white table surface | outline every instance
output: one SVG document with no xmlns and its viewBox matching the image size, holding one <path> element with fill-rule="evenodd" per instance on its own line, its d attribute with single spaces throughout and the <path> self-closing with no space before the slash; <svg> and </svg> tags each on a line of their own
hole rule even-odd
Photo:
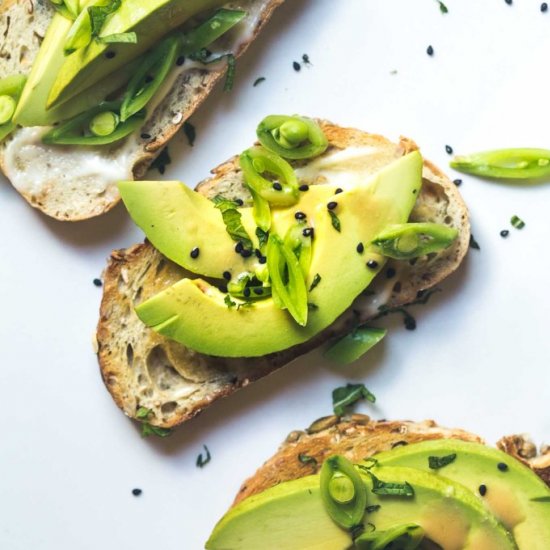
<svg viewBox="0 0 550 550">
<path fill-rule="evenodd" d="M 461 190 L 470 207 L 474 234 L 481 245 L 427 306 L 415 308 L 418 330 L 407 332 L 397 316 L 382 323 L 392 329 L 387 339 L 361 362 L 342 369 L 328 364 L 317 351 L 212 407 L 165 440 L 141 438 L 137 427 L 119 412 L 102 385 L 91 343 L 102 292 L 91 283 L 101 272 L 109 251 L 143 239 L 121 207 L 97 220 L 72 225 L 52 221 L 29 208 L 7 182 L 0 181 L 0 301 L 2 305 L 0 331 L 0 546 L 3 550 L 200 549 L 242 482 L 275 450 L 287 433 L 331 412 L 331 389 L 348 381 L 363 381 L 378 397 L 377 405 L 357 407 L 377 418 L 435 419 L 445 425 L 473 430 L 493 442 L 506 433 L 529 432 L 537 442 L 550 441 L 549 389 L 550 379 L 549 292 L 550 184 L 522 188 L 465 177 Z M 231 93 L 216 92 L 192 120 L 199 136 L 192 150 L 181 134 L 170 147 L 174 162 L 164 176 L 195 184 L 215 165 L 250 145 L 257 122 L 268 113 L 298 113 L 315 116 L 396 138 L 401 134 L 415 138 L 425 155 L 442 167 L 447 167 L 446 143 L 460 153 L 507 146 L 550 147 L 550 109 L 548 57 L 550 50 L 550 13 L 542 14 L 538 0 L 515 0 L 511 7 L 502 0 L 446 0 L 450 13 L 442 15 L 435 0 L 288 0 L 238 67 L 236 86 Z M 204 443 L 211 449 L 212 461 L 202 470 L 194 465 Z M 291 65 L 307 52 L 313 65 L 297 74 Z M 508 226 L 514 213 L 528 224 L 521 232 Z M 259 75 L 268 79 L 255 88 L 251 85 Z M 511 229 L 508 240 L 498 236 L 503 228 Z M 131 494 L 134 487 L 144 490 L 138 499 Z M 430 43 L 436 52 L 432 58 L 425 53 Z"/>
</svg>

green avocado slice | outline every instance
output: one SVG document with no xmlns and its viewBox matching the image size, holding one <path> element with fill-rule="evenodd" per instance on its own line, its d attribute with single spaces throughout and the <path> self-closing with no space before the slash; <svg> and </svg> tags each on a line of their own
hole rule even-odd
<svg viewBox="0 0 550 550">
<path fill-rule="evenodd" d="M 368 474 L 361 474 L 368 488 L 367 512 L 363 519 L 364 524 L 370 523 L 377 532 L 408 523 L 418 524 L 426 531 L 426 537 L 446 550 L 505 550 L 517 548 L 508 532 L 471 492 L 459 484 L 433 474 L 410 468 L 392 467 L 373 467 L 373 472 L 379 480 L 389 483 L 409 483 L 414 489 L 414 497 L 375 495 L 372 491 L 372 482 Z M 345 550 L 352 547 L 351 535 L 337 526 L 329 517 L 321 502 L 319 476 L 315 475 L 279 484 L 257 495 L 250 497 L 229 511 L 216 526 L 206 545 L 207 550 L 256 550 L 260 548 L 268 550 Z"/>
<path fill-rule="evenodd" d="M 200 12 L 218 7 L 225 3 L 223 0 L 125 0 L 117 11 L 109 17 L 101 31 L 101 36 L 105 36 L 130 32 L 136 32 L 138 40 L 137 44 L 118 43 L 108 44 L 93 40 L 88 47 L 82 48 L 67 56 L 58 71 L 57 76 L 48 96 L 47 104 L 48 108 L 61 104 L 95 84 L 108 75 L 113 74 L 154 45 L 158 40 Z"/>
<path fill-rule="evenodd" d="M 288 348 L 308 340 L 332 323 L 370 283 L 386 262 L 383 257 L 369 249 L 368 244 L 388 224 L 405 222 L 409 217 L 421 185 L 422 158 L 418 152 L 414 152 L 390 164 L 364 184 L 333 196 L 330 201 L 338 204 L 329 210 L 326 203 L 318 204 L 308 223 L 314 226 L 315 234 L 310 271 L 306 281 L 309 289 L 316 275 L 321 275 L 321 282 L 309 293 L 311 308 L 306 327 L 299 327 L 285 311 L 278 308 L 270 297 L 248 308 L 231 308 L 224 303 L 225 295 L 204 281 L 184 279 L 138 306 L 135 311 L 143 322 L 161 334 L 179 342 L 196 351 L 214 356 L 241 357 L 261 356 Z M 360 254 L 356 248 L 361 241 L 366 249 Z M 338 217 L 339 230 L 335 227 L 333 215 Z"/>
<path fill-rule="evenodd" d="M 550 488 L 529 468 L 500 450 L 492 448 L 476 443 L 442 439 L 403 446 L 376 456 L 379 464 L 390 466 L 405 466 L 433 472 L 440 477 L 455 481 L 467 487 L 512 533 L 519 547 L 531 550 L 547 550 L 550 546 L 550 502 L 532 499 L 550 498 Z M 429 457 L 448 457 L 456 454 L 455 460 L 440 468 L 429 470 Z"/>
</svg>

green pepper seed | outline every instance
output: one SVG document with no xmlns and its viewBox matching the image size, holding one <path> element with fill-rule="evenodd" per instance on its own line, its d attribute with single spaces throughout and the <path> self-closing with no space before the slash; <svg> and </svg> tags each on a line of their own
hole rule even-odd
<svg viewBox="0 0 550 550">
<path fill-rule="evenodd" d="M 355 495 L 355 491 L 353 483 L 348 477 L 341 474 L 335 474 L 333 478 L 330 480 L 328 489 L 331 496 L 335 501 L 344 504 L 346 504 L 352 501 Z"/>
<path fill-rule="evenodd" d="M 15 112 L 17 106 L 17 102 L 13 97 L 6 95 L 2 95 L 0 98 L 0 125 L 10 122 Z"/>
<path fill-rule="evenodd" d="M 120 120 L 117 114 L 111 111 L 106 111 L 95 116 L 90 122 L 89 128 L 92 133 L 96 136 L 104 137 L 113 134 L 116 129 L 118 125 Z"/>
<path fill-rule="evenodd" d="M 308 138 L 309 132 L 307 124 L 300 120 L 293 119 L 283 123 L 278 130 L 281 138 L 292 148 L 299 146 L 304 141 Z"/>
</svg>

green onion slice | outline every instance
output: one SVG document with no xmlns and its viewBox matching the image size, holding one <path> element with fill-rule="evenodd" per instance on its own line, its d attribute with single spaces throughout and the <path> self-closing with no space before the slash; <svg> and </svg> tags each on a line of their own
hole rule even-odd
<svg viewBox="0 0 550 550">
<path fill-rule="evenodd" d="M 425 536 L 425 532 L 423 528 L 416 524 L 410 523 L 396 526 L 383 531 L 375 531 L 363 533 L 356 539 L 354 548 L 361 550 L 384 550 L 388 548 L 393 548 L 401 550 L 415 550 L 419 548 Z"/>
<path fill-rule="evenodd" d="M 481 152 L 463 156 L 456 156 L 450 163 L 451 167 L 461 172 L 477 175 L 489 178 L 508 179 L 530 179 L 550 177 L 550 150 L 533 148 L 510 148 Z"/>
<path fill-rule="evenodd" d="M 14 114 L 20 97 L 26 82 L 26 76 L 22 75 L 14 75 L 0 79 L 0 142 L 2 142 L 7 136 L 11 134 L 16 127 L 12 120 Z"/>
<path fill-rule="evenodd" d="M 288 230 L 284 240 L 284 244 L 288 249 L 292 250 L 299 261 L 304 277 L 307 277 L 311 263 L 312 257 L 312 240 L 310 236 L 304 236 L 303 232 L 306 227 L 304 223 L 298 223 L 291 226 Z"/>
<path fill-rule="evenodd" d="M 336 341 L 324 354 L 328 358 L 340 364 L 345 365 L 349 364 L 357 360 L 365 354 L 385 337 L 387 333 L 386 329 L 377 328 L 365 326 L 361 326 L 354 329 L 351 333 Z"/>
<path fill-rule="evenodd" d="M 265 148 L 285 158 L 295 160 L 313 158 L 323 153 L 328 148 L 328 140 L 321 128 L 314 120 L 305 117 L 277 115 L 271 115 L 262 120 L 257 129 L 257 135 L 260 142 Z"/>
<path fill-rule="evenodd" d="M 367 501 L 367 488 L 361 477 L 349 460 L 342 456 L 335 455 L 328 458 L 322 466 L 320 476 L 320 493 L 325 510 L 334 522 L 346 529 L 350 529 L 360 524 L 365 512 Z"/>
<path fill-rule="evenodd" d="M 379 234 L 373 239 L 372 244 L 379 250 L 382 255 L 392 258 L 402 260 L 411 259 L 431 253 L 438 252 L 450 246 L 458 236 L 458 230 L 443 225 L 432 223 L 409 223 L 390 226 Z"/>
<path fill-rule="evenodd" d="M 92 134 L 103 137 L 108 136 L 114 133 L 120 121 L 120 117 L 115 113 L 111 111 L 105 111 L 95 116 L 90 122 L 89 128 Z"/>
</svg>

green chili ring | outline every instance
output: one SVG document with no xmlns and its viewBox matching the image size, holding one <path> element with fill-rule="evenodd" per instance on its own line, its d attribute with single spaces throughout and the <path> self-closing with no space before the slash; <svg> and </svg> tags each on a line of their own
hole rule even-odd
<svg viewBox="0 0 550 550">
<path fill-rule="evenodd" d="M 105 112 L 118 112 L 121 104 L 119 100 L 112 102 L 104 102 L 90 110 L 71 119 L 54 128 L 45 134 L 42 138 L 43 143 L 57 145 L 80 145 L 87 146 L 106 145 L 114 143 L 123 139 L 142 126 L 145 118 L 145 112 L 141 111 L 124 122 L 120 123 L 112 133 L 106 136 L 97 136 L 90 133 L 89 128 L 91 121 L 98 115 Z"/>
<path fill-rule="evenodd" d="M 367 502 L 367 488 L 363 480 L 350 461 L 343 456 L 335 455 L 328 458 L 323 464 L 320 475 L 320 492 L 324 507 L 331 519 L 344 529 L 350 529 L 360 524 L 364 515 Z"/>
<path fill-rule="evenodd" d="M 277 115 L 270 115 L 260 122 L 257 128 L 257 135 L 260 142 L 265 148 L 285 158 L 295 160 L 313 158 L 323 153 L 328 148 L 328 140 L 321 128 L 314 120 L 305 117 Z"/>
<path fill-rule="evenodd" d="M 443 225 L 432 223 L 409 223 L 390 226 L 376 236 L 371 243 L 384 256 L 400 260 L 406 260 L 440 251 L 450 246 L 458 236 L 458 232 L 455 228 L 451 228 Z"/>
<path fill-rule="evenodd" d="M 401 550 L 416 550 L 422 542 L 425 536 L 425 532 L 423 528 L 416 524 L 411 523 L 393 527 L 383 531 L 377 531 L 365 533 L 361 535 L 356 539 L 354 548 L 358 550 L 384 550 L 390 545 Z"/>
</svg>

